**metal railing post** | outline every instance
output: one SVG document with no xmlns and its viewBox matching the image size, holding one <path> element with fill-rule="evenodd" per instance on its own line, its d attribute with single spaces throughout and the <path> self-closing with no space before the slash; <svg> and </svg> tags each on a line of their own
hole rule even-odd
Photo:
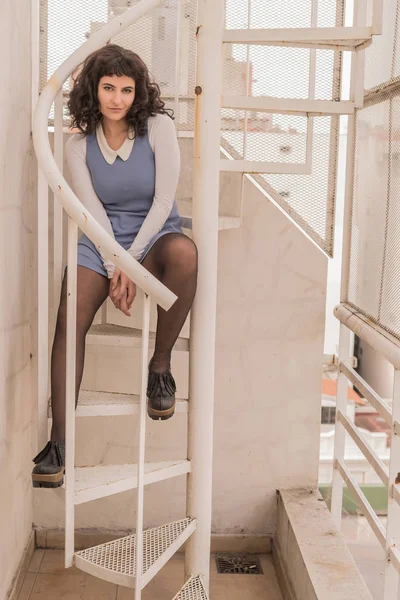
<svg viewBox="0 0 400 600">
<path fill-rule="evenodd" d="M 196 99 L 196 117 L 194 149 L 193 226 L 193 238 L 199 250 L 198 286 L 191 319 L 190 356 L 189 418 L 188 435 L 189 458 L 192 463 L 192 472 L 188 477 L 188 515 L 197 518 L 197 530 L 188 542 L 186 554 L 186 570 L 188 575 L 202 574 L 207 593 L 209 588 L 209 570 L 211 526 L 214 386 L 218 239 L 219 174 L 221 115 L 222 63 L 223 54 L 222 39 L 224 24 L 224 0 L 199 0 L 198 7 Z"/>
</svg>

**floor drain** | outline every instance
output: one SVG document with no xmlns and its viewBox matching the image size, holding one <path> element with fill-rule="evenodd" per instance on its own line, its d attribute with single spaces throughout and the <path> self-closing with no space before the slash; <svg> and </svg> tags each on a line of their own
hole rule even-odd
<svg viewBox="0 0 400 600">
<path fill-rule="evenodd" d="M 216 564 L 218 573 L 225 574 L 263 574 L 263 572 L 258 558 L 253 556 L 222 554 L 216 556 Z"/>
</svg>

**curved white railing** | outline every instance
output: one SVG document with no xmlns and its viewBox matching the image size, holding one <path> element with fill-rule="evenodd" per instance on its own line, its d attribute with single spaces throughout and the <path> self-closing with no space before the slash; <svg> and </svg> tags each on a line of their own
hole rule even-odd
<svg viewBox="0 0 400 600">
<path fill-rule="evenodd" d="M 167 311 L 178 298 L 172 292 L 129 255 L 103 228 L 90 214 L 71 189 L 59 169 L 52 153 L 48 136 L 48 117 L 52 104 L 65 81 L 84 60 L 90 53 L 100 48 L 111 38 L 129 26 L 150 11 L 163 4 L 165 0 L 143 0 L 139 4 L 117 17 L 107 24 L 78 49 L 61 65 L 50 79 L 40 95 L 35 110 L 33 122 L 33 141 L 39 164 L 48 183 L 70 217 L 107 257 L 163 308 Z"/>
</svg>

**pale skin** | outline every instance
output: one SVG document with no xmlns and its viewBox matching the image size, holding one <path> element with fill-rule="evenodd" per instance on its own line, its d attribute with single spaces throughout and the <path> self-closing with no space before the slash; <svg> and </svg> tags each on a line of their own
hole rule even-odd
<svg viewBox="0 0 400 600">
<path fill-rule="evenodd" d="M 118 150 L 124 142 L 128 134 L 129 127 L 126 116 L 135 98 L 135 82 L 131 77 L 114 75 L 112 76 L 105 76 L 100 79 L 98 86 L 98 90 L 99 108 L 102 115 L 102 124 L 105 137 L 109 146 L 114 150 Z M 109 295 L 115 306 L 127 316 L 131 316 L 130 309 L 136 295 L 136 285 L 120 269 L 116 267 L 114 275 L 110 282 Z"/>
</svg>

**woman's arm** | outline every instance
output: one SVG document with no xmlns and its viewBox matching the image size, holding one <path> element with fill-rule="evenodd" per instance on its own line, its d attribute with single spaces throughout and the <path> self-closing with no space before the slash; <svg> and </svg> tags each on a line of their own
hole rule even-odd
<svg viewBox="0 0 400 600">
<path fill-rule="evenodd" d="M 66 157 L 71 175 L 74 190 L 77 196 L 97 222 L 115 239 L 111 223 L 106 212 L 103 204 L 97 195 L 93 187 L 90 172 L 86 163 L 86 139 L 78 133 L 69 139 L 66 144 Z M 100 252 L 106 270 L 109 278 L 112 278 L 115 269 L 115 265 L 104 257 L 102 253 Z"/>
<path fill-rule="evenodd" d="M 167 114 L 158 114 L 154 119 L 151 130 L 149 134 L 150 142 L 155 154 L 155 194 L 152 205 L 132 245 L 128 251 L 130 255 L 139 260 L 150 241 L 163 227 L 172 209 L 178 182 L 180 167 L 180 155 L 174 122 Z"/>
</svg>

